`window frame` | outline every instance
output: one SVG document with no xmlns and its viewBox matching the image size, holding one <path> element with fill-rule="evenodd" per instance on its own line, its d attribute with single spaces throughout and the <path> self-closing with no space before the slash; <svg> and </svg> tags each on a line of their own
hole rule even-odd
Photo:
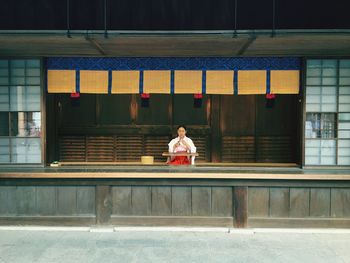
<svg viewBox="0 0 350 263">
<path fill-rule="evenodd" d="M 9 117 L 9 136 L 0 136 L 4 138 L 9 138 L 10 142 L 12 138 L 22 138 L 20 139 L 40 138 L 40 148 L 41 162 L 35 163 L 19 163 L 11 162 L 11 142 L 9 150 L 10 158 L 10 162 L 4 163 L 0 163 L 0 167 L 19 167 L 17 166 L 26 167 L 45 167 L 46 161 L 46 100 L 46 94 L 45 90 L 46 84 L 46 78 L 44 72 L 45 72 L 44 65 L 44 57 L 38 57 L 32 56 L 28 57 L 24 56 L 1 56 L 0 60 L 8 60 L 8 76 L 9 82 L 6 86 L 10 89 L 11 86 L 10 81 L 11 75 L 11 71 L 10 60 L 38 60 L 40 64 L 39 67 L 40 76 L 39 77 L 40 81 L 39 85 L 34 84 L 22 85 L 25 86 L 39 86 L 40 94 L 39 93 L 40 99 L 39 97 L 40 105 L 40 114 L 41 118 L 40 122 L 41 128 L 41 137 L 23 136 L 19 137 L 15 136 L 11 136 L 10 130 L 11 128 L 10 122 L 11 120 L 10 112 L 28 112 L 26 111 L 11 111 L 11 107 L 7 112 Z M 9 97 L 9 105 L 11 103 Z M 37 111 L 29 111 L 32 112 L 39 112 Z M 4 84 L 0 86 L 5 86 Z"/>
</svg>

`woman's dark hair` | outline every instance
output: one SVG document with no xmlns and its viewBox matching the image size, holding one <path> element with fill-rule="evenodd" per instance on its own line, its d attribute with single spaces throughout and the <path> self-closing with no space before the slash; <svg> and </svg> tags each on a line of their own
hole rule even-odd
<svg viewBox="0 0 350 263">
<path fill-rule="evenodd" d="M 179 125 L 178 127 L 177 125 L 177 130 L 181 129 L 179 128 L 184 128 L 186 132 L 187 130 L 187 129 L 185 125 Z"/>
</svg>

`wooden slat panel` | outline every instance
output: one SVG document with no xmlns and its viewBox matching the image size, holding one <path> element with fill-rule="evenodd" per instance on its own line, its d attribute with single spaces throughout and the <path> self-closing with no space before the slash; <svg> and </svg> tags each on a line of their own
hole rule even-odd
<svg viewBox="0 0 350 263">
<path fill-rule="evenodd" d="M 0 214 L 3 215 L 7 214 L 8 210 L 7 208 L 8 202 L 7 195 L 8 197 L 7 191 L 8 193 L 8 187 L 4 186 L 0 186 Z"/>
<path fill-rule="evenodd" d="M 112 205 L 113 203 L 112 213 L 116 215 L 132 215 L 131 200 L 131 186 L 113 186 L 112 189 Z"/>
<path fill-rule="evenodd" d="M 195 162 L 205 162 L 207 159 L 206 154 L 209 150 L 207 147 L 207 137 L 205 136 L 193 136 L 191 138 L 196 147 L 196 150 L 199 155 L 199 156 L 195 158 Z"/>
<path fill-rule="evenodd" d="M 119 161 L 140 161 L 140 159 L 142 155 L 142 151 L 143 143 L 142 136 L 117 136 L 116 141 L 116 149 L 115 147 L 116 154 L 116 160 Z"/>
<path fill-rule="evenodd" d="M 336 188 L 338 189 L 333 188 L 332 190 L 331 188 L 331 216 L 339 218 L 339 217 L 348 218 L 350 217 L 350 188 Z"/>
<path fill-rule="evenodd" d="M 222 162 L 255 162 L 255 138 L 252 136 L 223 136 L 222 139 Z"/>
<path fill-rule="evenodd" d="M 95 187 L 87 186 L 80 186 L 78 187 L 77 188 L 77 213 L 80 214 L 95 214 Z"/>
<path fill-rule="evenodd" d="M 8 190 L 7 195 L 7 203 L 8 201 L 7 210 L 8 214 L 15 215 L 18 213 L 17 210 L 17 205 L 16 207 L 17 199 L 17 187 L 15 186 L 10 186 L 6 189 Z"/>
<path fill-rule="evenodd" d="M 273 187 L 271 188 L 270 189 L 270 216 L 273 217 L 289 217 L 289 188 L 281 188 Z"/>
<path fill-rule="evenodd" d="M 269 188 L 261 187 L 249 187 L 248 190 L 248 216 L 251 217 L 268 217 L 269 215 Z"/>
<path fill-rule="evenodd" d="M 86 148 L 87 156 L 87 161 L 95 161 L 106 162 L 110 162 L 115 160 L 114 155 L 115 151 L 114 150 L 114 137 L 112 136 L 88 136 L 86 141 L 87 143 L 87 150 Z"/>
<path fill-rule="evenodd" d="M 190 216 L 191 214 L 191 187 L 172 187 L 172 215 L 177 216 Z"/>
<path fill-rule="evenodd" d="M 16 206 L 17 214 L 22 215 L 32 215 L 36 214 L 36 200 L 35 202 L 36 196 L 36 188 L 31 186 L 18 186 L 16 189 Z"/>
<path fill-rule="evenodd" d="M 232 187 L 212 187 L 212 216 L 233 216 L 233 204 Z"/>
<path fill-rule="evenodd" d="M 300 218 L 309 216 L 310 205 L 310 189 L 308 188 L 290 188 L 290 217 Z"/>
<path fill-rule="evenodd" d="M 112 213 L 112 200 L 111 187 L 107 185 L 96 185 L 96 223 L 99 224 L 106 224 L 110 222 Z"/>
<path fill-rule="evenodd" d="M 85 136 L 61 136 L 59 139 L 59 151 L 60 161 L 84 161 L 86 160 L 85 151 L 86 145 L 85 140 Z"/>
<path fill-rule="evenodd" d="M 163 157 L 162 154 L 163 152 L 167 152 L 168 150 L 169 136 L 145 136 L 144 147 L 145 155 L 147 155 L 154 156 L 154 160 L 160 162 L 166 162 L 166 157 Z"/>
<path fill-rule="evenodd" d="M 37 209 L 37 213 L 40 215 L 55 215 L 56 213 L 56 187 L 50 186 L 38 186 L 36 190 L 36 194 L 37 204 L 36 203 Z"/>
<path fill-rule="evenodd" d="M 63 186 L 57 188 L 57 211 L 59 215 L 75 215 L 76 213 L 76 201 L 77 187 L 71 186 Z"/>
<path fill-rule="evenodd" d="M 258 138 L 257 148 L 258 162 L 280 162 L 285 163 L 293 161 L 293 155 L 292 150 L 293 152 L 292 138 L 289 136 L 263 136 Z"/>
<path fill-rule="evenodd" d="M 211 187 L 192 187 L 192 215 L 195 216 L 211 216 Z"/>
<path fill-rule="evenodd" d="M 132 186 L 131 193 L 131 197 L 132 211 L 133 215 L 139 215 L 146 216 L 151 215 L 151 187 L 145 186 Z"/>
<path fill-rule="evenodd" d="M 157 187 L 153 186 L 152 189 L 152 215 L 159 216 L 164 216 L 171 215 L 171 187 Z"/>
<path fill-rule="evenodd" d="M 310 216 L 313 217 L 329 217 L 330 215 L 330 188 L 311 188 L 310 199 Z"/>
</svg>

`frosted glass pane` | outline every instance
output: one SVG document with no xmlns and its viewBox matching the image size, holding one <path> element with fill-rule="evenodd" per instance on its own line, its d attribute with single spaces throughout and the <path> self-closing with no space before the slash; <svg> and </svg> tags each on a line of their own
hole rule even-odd
<svg viewBox="0 0 350 263">
<path fill-rule="evenodd" d="M 10 75 L 11 73 L 11 77 L 24 77 L 25 75 L 25 68 L 11 68 L 10 73 L 11 71 Z"/>
<path fill-rule="evenodd" d="M 339 104 L 339 112 L 350 112 L 350 104 Z"/>
<path fill-rule="evenodd" d="M 308 77 L 306 83 L 308 85 L 321 85 L 321 78 L 315 77 Z"/>
<path fill-rule="evenodd" d="M 348 77 L 343 77 L 339 79 L 339 84 L 342 85 L 350 85 L 350 78 Z"/>
<path fill-rule="evenodd" d="M 9 138 L 0 138 L 0 163 L 9 163 L 10 161 L 10 147 Z"/>
<path fill-rule="evenodd" d="M 319 165 L 320 163 L 320 158 L 316 156 L 306 156 L 305 159 L 305 164 L 308 165 Z"/>
<path fill-rule="evenodd" d="M 350 130 L 350 122 L 339 122 L 338 127 L 339 130 L 348 129 Z"/>
<path fill-rule="evenodd" d="M 309 112 L 319 112 L 321 111 L 321 107 L 320 104 L 307 104 L 306 107 L 306 111 Z"/>
<path fill-rule="evenodd" d="M 0 60 L 0 68 L 8 68 L 8 60 Z"/>
<path fill-rule="evenodd" d="M 337 110 L 337 105 L 333 103 L 334 104 L 322 104 L 321 107 L 321 111 L 324 112 L 336 112 Z"/>
<path fill-rule="evenodd" d="M 12 153 L 12 162 L 15 163 L 40 163 L 41 161 L 41 143 L 40 138 L 13 138 L 12 141 L 11 149 Z"/>
<path fill-rule="evenodd" d="M 307 68 L 317 68 L 321 67 L 321 60 L 307 60 Z"/>
<path fill-rule="evenodd" d="M 337 78 L 335 77 L 323 77 L 322 80 L 322 85 L 336 85 L 337 83 Z"/>
<path fill-rule="evenodd" d="M 41 133 L 41 113 L 39 112 L 12 112 L 11 115 L 11 136 L 21 136 L 40 137 Z"/>
<path fill-rule="evenodd" d="M 10 107 L 11 111 L 40 111 L 40 86 L 30 86 L 26 87 L 22 86 L 13 86 L 11 87 L 10 88 Z"/>
<path fill-rule="evenodd" d="M 320 77 L 321 75 L 321 68 L 311 68 L 307 70 L 307 77 Z"/>
<path fill-rule="evenodd" d="M 336 96 L 330 95 L 326 96 L 322 96 L 322 103 L 331 103 L 335 104 L 337 103 L 337 99 Z"/>
<path fill-rule="evenodd" d="M 337 75 L 337 71 L 336 68 L 324 68 L 322 71 L 322 75 L 325 76 L 335 77 Z"/>
<path fill-rule="evenodd" d="M 306 102 L 307 104 L 312 103 L 320 103 L 321 101 L 321 97 L 318 95 L 308 95 L 306 98 Z"/>
<path fill-rule="evenodd" d="M 320 149 L 318 148 L 306 148 L 305 150 L 305 154 L 308 156 L 318 156 L 320 153 Z"/>
<path fill-rule="evenodd" d="M 350 131 L 346 130 L 339 130 L 338 133 L 338 138 L 349 138 L 350 140 Z"/>
<path fill-rule="evenodd" d="M 341 121 L 350 121 L 350 113 L 339 113 L 338 116 L 338 120 Z"/>
<path fill-rule="evenodd" d="M 320 140 L 306 140 L 306 147 L 320 147 L 321 143 Z"/>
<path fill-rule="evenodd" d="M 339 148 L 338 151 L 338 156 L 349 156 L 350 158 L 350 148 Z"/>
<path fill-rule="evenodd" d="M 325 68 L 336 68 L 337 66 L 337 60 L 323 60 L 322 63 L 322 67 Z"/>
<path fill-rule="evenodd" d="M 20 68 L 24 68 L 25 66 L 25 60 L 10 60 L 10 65 L 11 69 L 13 67 Z"/>
<path fill-rule="evenodd" d="M 323 97 L 324 95 L 329 96 L 327 95 L 332 95 L 336 96 L 337 94 L 337 87 L 335 86 L 323 86 L 322 89 L 322 93 Z"/>
<path fill-rule="evenodd" d="M 10 81 L 11 85 L 25 85 L 25 77 L 11 77 Z"/>
<path fill-rule="evenodd" d="M 321 140 L 321 147 L 324 148 L 334 148 L 335 150 L 336 142 L 335 140 Z"/>
<path fill-rule="evenodd" d="M 6 68 L 0 68 L 0 77 L 7 77 L 8 75 L 8 69 Z"/>
<path fill-rule="evenodd" d="M 348 60 L 340 60 L 340 63 L 339 64 L 341 68 L 350 68 L 350 60 L 346 59 Z"/>
<path fill-rule="evenodd" d="M 347 86 L 343 87 L 339 87 L 339 94 L 342 95 L 350 95 L 350 86 Z"/>
<path fill-rule="evenodd" d="M 338 158 L 338 165 L 350 165 L 350 157 L 346 157 L 340 156 Z"/>
<path fill-rule="evenodd" d="M 321 156 L 334 156 L 335 158 L 336 153 L 336 149 L 335 147 L 333 148 L 321 148 Z"/>
<path fill-rule="evenodd" d="M 0 85 L 5 85 L 9 84 L 9 80 L 8 77 L 0 77 Z"/>
<path fill-rule="evenodd" d="M 8 87 L 6 86 L 0 86 L 0 111 L 9 111 L 9 100 Z"/>
<path fill-rule="evenodd" d="M 350 103 L 350 95 L 340 95 L 339 98 L 339 103 Z"/>
<path fill-rule="evenodd" d="M 26 84 L 29 85 L 40 85 L 40 77 L 26 77 Z"/>
<path fill-rule="evenodd" d="M 339 140 L 338 143 L 338 147 L 343 148 L 341 147 L 350 148 L 350 140 Z"/>
<path fill-rule="evenodd" d="M 339 71 L 339 76 L 342 77 L 350 77 L 350 68 L 343 68 L 342 70 L 342 67 Z"/>
<path fill-rule="evenodd" d="M 320 95 L 321 93 L 321 87 L 308 86 L 306 89 L 306 94 L 309 95 Z"/>
<path fill-rule="evenodd" d="M 27 78 L 29 76 L 35 76 L 39 77 L 40 75 L 40 69 L 34 68 L 27 68 L 26 70 L 26 74 Z"/>
<path fill-rule="evenodd" d="M 36 59 L 32 60 L 26 60 L 26 67 L 31 68 L 40 68 L 40 60 Z"/>
<path fill-rule="evenodd" d="M 321 165 L 334 165 L 336 164 L 336 160 L 335 156 L 333 157 L 327 157 L 321 156 Z"/>
</svg>

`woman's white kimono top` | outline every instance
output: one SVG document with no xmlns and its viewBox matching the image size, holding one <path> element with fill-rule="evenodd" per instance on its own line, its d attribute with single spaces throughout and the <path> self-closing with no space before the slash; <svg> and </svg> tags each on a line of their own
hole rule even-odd
<svg viewBox="0 0 350 263">
<path fill-rule="evenodd" d="M 168 145 L 169 147 L 169 153 L 175 153 L 177 152 L 186 150 L 185 146 L 180 143 L 180 146 L 174 149 L 173 149 L 175 144 L 180 141 L 180 137 L 179 137 L 172 139 Z M 196 153 L 196 148 L 192 140 L 189 138 L 185 136 L 183 139 L 190 147 L 189 153 Z M 194 162 L 195 156 L 191 156 L 191 163 L 193 166 Z"/>
</svg>

